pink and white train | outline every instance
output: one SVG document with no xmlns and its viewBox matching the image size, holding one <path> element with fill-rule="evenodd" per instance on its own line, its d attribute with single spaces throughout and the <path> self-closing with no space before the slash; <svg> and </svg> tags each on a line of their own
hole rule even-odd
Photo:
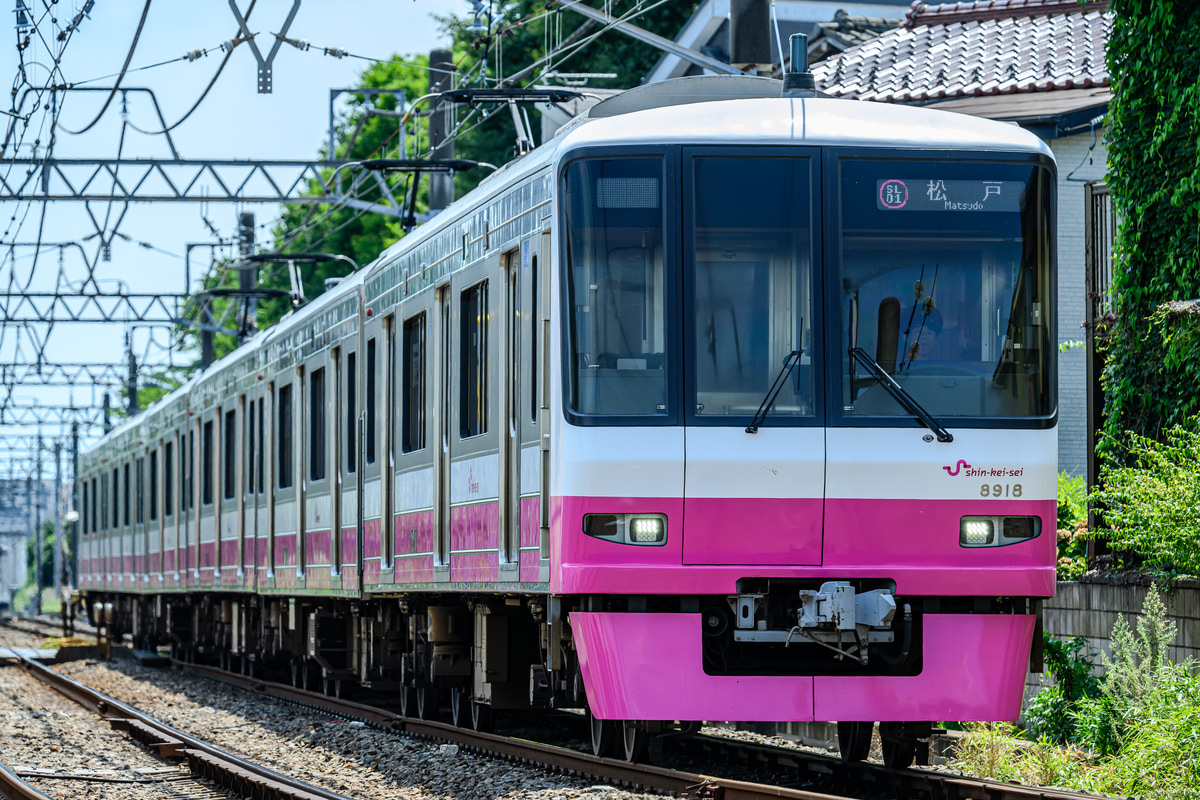
<svg viewBox="0 0 1200 800">
<path fill-rule="evenodd" d="M 861 758 L 877 720 L 890 764 L 909 764 L 930 721 L 1015 719 L 1043 599 L 1054 594 L 1056 457 L 1055 162 L 1043 142 L 1013 126 L 933 110 L 779 94 L 779 82 L 748 78 L 692 78 L 632 90 L 599 104 L 364 267 L 109 435 L 80 460 L 80 583 L 89 604 L 114 603 L 117 629 L 144 646 L 170 644 L 177 655 L 258 670 L 290 668 L 292 679 L 337 692 L 352 683 L 397 692 L 409 713 L 431 716 L 444 700 L 460 724 L 486 726 L 493 708 L 587 708 L 596 750 L 639 758 L 651 736 L 707 720 L 837 720 L 844 756 Z"/>
</svg>

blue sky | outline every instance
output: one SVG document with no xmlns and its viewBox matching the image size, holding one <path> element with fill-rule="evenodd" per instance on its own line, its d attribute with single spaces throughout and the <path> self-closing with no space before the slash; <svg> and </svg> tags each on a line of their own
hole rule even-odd
<svg viewBox="0 0 1200 800">
<path fill-rule="evenodd" d="M 312 158 L 327 137 L 329 89 L 353 86 L 367 61 L 326 57 L 316 48 L 332 46 L 374 58 L 425 52 L 445 43 L 431 14 L 468 13 L 469 0 L 389 0 L 378 2 L 303 0 L 287 36 L 310 42 L 315 48 L 305 53 L 283 44 L 274 62 L 274 93 L 257 94 L 257 64 L 247 44 L 237 47 L 219 80 L 196 112 L 173 133 L 176 148 L 184 158 Z M 195 62 L 182 61 L 128 74 L 122 86 L 152 88 L 169 124 L 194 104 L 224 56 L 216 47 L 235 36 L 238 25 L 226 1 L 155 0 L 151 6 L 130 69 L 176 58 L 194 49 L 215 49 Z M 119 227 L 122 233 L 180 257 L 176 258 L 123 241 L 114 242 L 111 262 L 101 262 L 96 275 L 107 290 L 123 282 L 133 291 L 183 291 L 185 243 L 213 240 L 197 204 L 132 204 Z M 119 72 L 144 7 L 138 0 L 99 0 L 70 43 L 61 64 L 66 81 L 80 83 Z M 109 362 L 123 359 L 124 325 L 58 325 L 45 351 L 51 360 Z M 114 157 L 118 150 L 122 108 L 118 97 L 95 127 L 79 136 L 58 132 L 54 153 L 58 158 Z M 42 241 L 75 241 L 95 231 L 81 202 L 47 206 Z M 265 56 L 291 7 L 293 0 L 258 0 L 248 24 Z M 8 241 L 37 239 L 41 208 L 9 202 L 0 209 Z M 105 93 L 69 93 L 60 120 L 62 127 L 77 130 L 93 120 Z M 13 397 L 20 402 L 91 404 L 95 396 L 90 389 L 21 389 Z M 168 157 L 164 138 L 128 132 L 123 147 L 124 157 Z M 53 287 L 60 268 L 57 252 L 42 252 L 30 288 L 47 291 Z M 131 95 L 126 109 L 130 123 L 149 131 L 160 126 L 145 95 Z M 230 204 L 212 203 L 205 213 L 223 237 L 234 233 L 237 208 Z M 13 77 L 19 68 L 10 9 L 2 19 L 9 45 L 0 47 L 4 73 Z M 43 84 L 50 56 L 38 42 L 25 53 L 31 83 Z M 11 327 L 0 339 L 0 362 L 12 361 L 19 336 Z M 61 266 L 68 279 L 77 280 L 85 274 L 82 259 L 68 251 Z M 51 8 L 64 22 L 83 6 L 83 0 L 62 0 Z M 18 281 L 25 282 L 32 266 L 31 250 L 20 250 L 15 265 Z M 261 226 L 278 216 L 278 206 L 246 206 Z M 33 139 L 48 140 L 46 127 L 28 133 L 20 155 L 27 156 Z M 146 351 L 149 330 L 135 333 L 135 351 Z M 7 286 L 12 262 L 6 260 L 0 270 L 0 284 Z M 20 337 L 25 358 L 34 353 L 27 336 Z M 49 0 L 25 0 L 38 13 Z M 164 360 L 166 352 L 150 345 L 153 360 Z M 94 203 L 91 211 L 100 218 L 111 210 Z M 110 78 L 84 84 L 111 87 Z M 165 331 L 158 331 L 157 342 L 166 343 Z"/>
</svg>

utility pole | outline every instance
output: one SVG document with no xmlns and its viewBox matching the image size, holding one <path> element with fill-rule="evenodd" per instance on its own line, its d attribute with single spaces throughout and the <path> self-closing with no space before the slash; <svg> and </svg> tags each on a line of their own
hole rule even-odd
<svg viewBox="0 0 1200 800">
<path fill-rule="evenodd" d="M 212 364 L 215 356 L 214 343 L 214 335 L 215 321 L 212 306 L 212 295 L 206 292 L 198 296 L 201 313 L 201 326 L 200 330 L 201 350 L 200 366 L 205 369 Z"/>
<path fill-rule="evenodd" d="M 730 62 L 732 67 L 754 74 L 761 72 L 768 72 L 772 63 L 770 16 L 770 0 L 730 0 Z M 780 64 L 784 54 L 780 52 Z"/>
<path fill-rule="evenodd" d="M 55 542 L 52 579 L 55 587 L 57 596 L 61 596 L 63 560 L 63 542 L 64 532 L 62 502 L 62 462 L 61 457 L 62 445 L 61 440 L 56 439 L 54 446 L 55 472 L 56 479 L 55 488 L 54 518 L 55 522 Z"/>
<path fill-rule="evenodd" d="M 35 616 L 40 615 L 42 610 L 42 600 L 43 578 L 41 561 L 42 553 L 42 517 L 43 499 L 42 458 L 43 444 L 40 430 L 37 437 L 36 473 L 35 533 L 35 548 L 34 565 L 35 589 L 34 612 Z"/>
<path fill-rule="evenodd" d="M 245 260 L 254 253 L 255 243 L 255 215 L 251 212 L 241 212 L 238 216 L 238 238 L 240 262 L 239 275 L 239 290 L 250 293 L 257 288 L 258 265 L 249 263 Z M 239 344 L 251 335 L 257 330 L 257 299 L 247 295 L 244 300 L 244 312 L 238 326 Z"/>
<path fill-rule="evenodd" d="M 432 102 L 429 123 L 429 135 L 432 160 L 453 159 L 455 151 L 454 139 L 447 136 L 453 126 L 453 104 L 436 98 Z M 452 89 L 454 72 L 453 53 L 448 49 L 433 49 L 429 57 L 429 93 L 436 93 Z M 454 176 L 447 173 L 430 173 L 429 202 L 431 211 L 443 210 L 455 199 Z"/>
<path fill-rule="evenodd" d="M 131 329 L 127 334 L 127 376 L 126 380 L 127 410 L 131 417 L 139 413 L 139 405 L 137 385 L 137 363 L 133 348 L 133 334 Z"/>
<path fill-rule="evenodd" d="M 86 509 L 79 509 L 78 485 L 79 428 L 79 423 L 73 422 L 71 429 L 71 474 L 72 478 L 71 493 L 71 508 L 77 510 L 81 515 L 87 513 Z M 72 586 L 76 585 L 77 574 L 78 542 L 73 540 L 71 550 L 71 562 L 67 585 Z M 78 523 L 73 527 L 73 532 L 79 531 L 80 527 Z"/>
<path fill-rule="evenodd" d="M 34 508 L 33 475 L 33 469 L 30 469 L 26 479 L 26 494 L 27 520 L 36 526 Z M 33 569 L 35 577 L 37 573 L 36 564 L 36 550 L 35 553 L 35 565 Z M 21 543 L 22 550 L 26 549 L 26 543 Z M 34 537 L 35 533 L 31 530 L 30 538 Z M 23 582 L 24 578 L 20 575 L 19 580 Z"/>
</svg>

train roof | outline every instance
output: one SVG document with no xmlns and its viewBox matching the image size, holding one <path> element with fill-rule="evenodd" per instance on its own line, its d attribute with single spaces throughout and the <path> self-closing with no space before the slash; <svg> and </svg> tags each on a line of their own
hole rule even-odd
<svg viewBox="0 0 1200 800">
<path fill-rule="evenodd" d="M 927 108 L 828 98 L 773 98 L 757 97 L 654 107 L 589 120 L 568 129 L 559 145 L 559 152 L 596 145 L 681 143 L 686 144 L 768 144 L 935 149 L 974 149 L 1039 153 L 1052 157 L 1049 147 L 1039 138 L 1016 125 Z M 592 110 L 602 109 L 603 102 Z"/>
</svg>

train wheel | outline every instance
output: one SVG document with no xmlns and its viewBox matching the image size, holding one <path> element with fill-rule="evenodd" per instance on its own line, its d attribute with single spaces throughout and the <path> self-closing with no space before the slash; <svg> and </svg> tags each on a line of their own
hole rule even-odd
<svg viewBox="0 0 1200 800">
<path fill-rule="evenodd" d="M 470 691 L 464 688 L 453 687 L 450 694 L 451 716 L 453 724 L 458 727 L 467 727 L 471 719 L 471 702 Z"/>
<path fill-rule="evenodd" d="M 838 722 L 837 729 L 839 748 L 842 762 L 863 761 L 868 757 L 871 745 L 873 722 Z"/>
<path fill-rule="evenodd" d="M 438 709 L 438 693 L 436 687 L 421 687 L 416 690 L 417 709 L 417 717 L 422 720 L 431 720 L 437 715 Z"/>
<path fill-rule="evenodd" d="M 903 731 L 897 730 L 900 726 L 881 722 L 880 731 L 883 760 L 886 766 L 899 769 L 905 769 L 913 765 L 916 755 L 917 741 L 911 736 L 904 735 Z"/>
<path fill-rule="evenodd" d="M 400 690 L 400 707 L 401 715 L 405 717 L 411 717 L 416 714 L 417 707 L 416 690 L 408 686 L 402 686 Z"/>
<path fill-rule="evenodd" d="M 614 720 L 604 720 L 594 717 L 589 710 L 588 715 L 591 731 L 592 751 L 598 757 L 616 757 L 621 746 L 618 741 L 620 730 L 619 723 Z"/>
<path fill-rule="evenodd" d="M 473 729 L 478 732 L 491 732 L 493 726 L 492 713 L 492 709 L 490 705 L 473 701 L 471 703 L 471 725 Z"/>
<path fill-rule="evenodd" d="M 622 729 L 625 760 L 631 762 L 645 761 L 648 750 L 650 736 L 648 732 L 634 721 L 626 720 L 622 722 Z"/>
</svg>

